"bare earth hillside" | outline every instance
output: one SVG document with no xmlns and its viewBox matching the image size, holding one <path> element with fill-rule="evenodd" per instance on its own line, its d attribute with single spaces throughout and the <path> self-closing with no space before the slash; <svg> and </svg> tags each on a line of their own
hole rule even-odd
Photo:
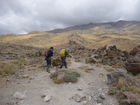
<svg viewBox="0 0 140 105">
<path fill-rule="evenodd" d="M 57 29 L 52 31 L 46 32 L 30 32 L 29 34 L 21 35 L 0 35 L 0 105 L 67 105 L 140 105 L 140 73 L 140 53 L 140 23 L 135 21 L 127 22 L 129 21 L 117 21 L 119 22 L 101 23 L 92 23 L 84 25 L 81 25 L 70 27 L 63 29 Z M 68 65 L 68 69 L 60 69 L 56 67 L 51 68 L 51 72 L 50 74 L 46 72 L 46 63 L 42 54 L 49 46 L 54 46 L 54 55 L 52 61 L 54 62 L 57 58 L 60 59 L 60 55 L 59 54 L 60 48 L 68 48 L 69 52 L 72 57 L 67 59 Z"/>
<path fill-rule="evenodd" d="M 0 42 L 6 43 L 10 43 L 15 44 L 28 46 L 37 47 L 43 48 L 53 46 L 58 46 L 67 44 L 71 38 L 71 37 L 76 40 L 80 43 L 87 47 L 92 48 L 97 48 L 101 47 L 105 45 L 115 45 L 120 49 L 125 50 L 129 50 L 136 46 L 140 44 L 140 31 L 139 33 L 140 28 L 140 24 L 139 22 L 135 22 L 119 21 L 120 22 L 112 23 L 95 24 L 91 23 L 86 25 L 76 26 L 64 29 L 61 29 L 61 31 L 55 30 L 56 31 L 46 32 L 33 32 L 26 35 L 8 35 L 0 36 Z"/>
</svg>

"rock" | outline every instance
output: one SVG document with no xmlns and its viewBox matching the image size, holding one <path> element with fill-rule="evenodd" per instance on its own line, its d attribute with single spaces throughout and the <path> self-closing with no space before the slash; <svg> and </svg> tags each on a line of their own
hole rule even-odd
<svg viewBox="0 0 140 105">
<path fill-rule="evenodd" d="M 88 59 L 87 57 L 85 62 L 88 64 L 89 63 L 94 63 L 92 64 L 96 63 L 96 62 L 95 58 L 89 57 Z"/>
<path fill-rule="evenodd" d="M 111 65 L 119 65 L 124 66 L 124 64 L 127 59 L 129 55 L 127 52 L 123 51 L 122 51 L 116 48 L 118 47 L 115 46 L 106 46 L 99 48 L 93 51 L 91 56 L 86 59 L 86 62 L 89 63 L 100 63 L 109 65 L 113 66 Z"/>
<path fill-rule="evenodd" d="M 140 94 L 136 93 L 128 92 L 122 92 L 121 94 L 125 96 L 125 98 L 124 99 L 120 99 L 120 104 L 123 105 L 133 105 L 131 104 L 136 105 L 140 105 Z"/>
<path fill-rule="evenodd" d="M 104 105 L 102 103 L 98 103 L 95 105 Z"/>
<path fill-rule="evenodd" d="M 140 54 L 140 45 L 138 46 L 137 46 L 130 51 L 130 54 L 133 55 Z"/>
<path fill-rule="evenodd" d="M 85 105 L 86 105 L 88 101 L 83 101 L 82 104 Z"/>
<path fill-rule="evenodd" d="M 103 100 L 100 98 L 99 98 L 95 101 L 98 103 L 103 103 Z"/>
<path fill-rule="evenodd" d="M 26 97 L 26 91 L 25 91 L 22 93 L 17 91 L 17 92 L 14 93 L 13 97 L 17 99 L 24 100 Z"/>
<path fill-rule="evenodd" d="M 105 94 L 104 93 L 100 93 L 97 97 L 96 102 L 99 103 L 103 103 L 103 102 L 105 99 Z"/>
<path fill-rule="evenodd" d="M 76 89 L 79 91 L 80 91 L 84 90 L 81 88 Z"/>
<path fill-rule="evenodd" d="M 103 100 L 105 100 L 105 93 L 104 95 L 103 93 L 98 96 Z"/>
<path fill-rule="evenodd" d="M 131 74 L 136 75 L 140 73 L 140 63 L 127 63 L 126 66 L 127 71 L 133 73 Z"/>
<path fill-rule="evenodd" d="M 47 95 L 44 94 L 40 97 L 43 98 Z"/>
<path fill-rule="evenodd" d="M 125 63 L 125 67 L 127 71 L 132 73 L 132 74 L 136 75 L 140 73 L 140 55 L 136 55 L 128 59 L 126 65 Z"/>
<path fill-rule="evenodd" d="M 47 94 L 44 98 L 45 103 L 46 102 L 49 102 L 52 98 L 52 96 L 48 95 Z"/>
<path fill-rule="evenodd" d="M 76 94 L 71 98 L 73 99 L 77 102 L 80 102 L 81 96 L 77 94 Z"/>
<path fill-rule="evenodd" d="M 29 75 L 25 74 L 26 75 L 22 75 L 22 78 L 29 78 Z"/>
<path fill-rule="evenodd" d="M 119 79 L 119 78 L 123 77 L 121 78 L 125 78 L 125 75 L 121 72 L 113 72 L 109 74 L 107 74 L 107 78 L 108 82 L 107 81 L 108 84 L 117 83 Z"/>
<path fill-rule="evenodd" d="M 76 94 L 71 98 L 77 102 L 83 102 L 88 100 L 87 97 L 87 96 Z"/>
</svg>

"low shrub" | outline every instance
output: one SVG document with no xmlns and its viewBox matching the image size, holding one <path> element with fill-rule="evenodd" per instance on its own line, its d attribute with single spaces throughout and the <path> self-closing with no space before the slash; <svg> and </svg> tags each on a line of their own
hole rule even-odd
<svg viewBox="0 0 140 105">
<path fill-rule="evenodd" d="M 2 76 L 14 74 L 17 70 L 17 66 L 13 64 L 0 62 L 0 75 Z"/>
<path fill-rule="evenodd" d="M 63 78 L 65 82 L 70 82 L 74 83 L 77 82 L 78 79 L 76 78 L 80 77 L 80 74 L 76 72 L 67 72 L 69 73 L 65 73 L 64 78 Z"/>
<path fill-rule="evenodd" d="M 57 71 L 51 74 L 50 77 L 53 81 L 54 83 L 58 84 L 66 82 L 70 82 L 74 83 L 77 82 L 78 78 L 79 76 L 80 78 L 80 74 L 76 72 L 72 72 L 65 70 L 57 70 Z"/>
</svg>

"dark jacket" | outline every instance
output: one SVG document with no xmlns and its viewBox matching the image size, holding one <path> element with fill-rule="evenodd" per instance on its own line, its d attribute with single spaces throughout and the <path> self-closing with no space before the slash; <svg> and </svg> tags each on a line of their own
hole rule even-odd
<svg viewBox="0 0 140 105">
<path fill-rule="evenodd" d="M 48 50 L 47 53 L 47 57 L 46 55 L 45 59 L 50 58 L 53 56 L 53 51 L 52 50 Z"/>
</svg>

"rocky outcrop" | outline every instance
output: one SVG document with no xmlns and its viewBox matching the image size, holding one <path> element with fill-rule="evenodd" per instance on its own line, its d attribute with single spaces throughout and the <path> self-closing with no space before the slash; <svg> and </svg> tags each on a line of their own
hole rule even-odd
<svg viewBox="0 0 140 105">
<path fill-rule="evenodd" d="M 128 72 L 130 72 L 135 75 L 139 73 L 140 73 L 140 46 L 135 47 L 132 51 L 131 49 L 130 54 L 131 55 L 127 61 L 125 65 L 125 69 L 126 68 Z"/>
<path fill-rule="evenodd" d="M 127 74 L 125 74 L 121 72 L 113 72 L 107 75 L 108 81 L 110 87 L 108 93 L 110 95 L 116 95 L 117 98 L 120 104 L 121 105 L 140 105 L 140 96 L 139 91 L 140 93 L 140 88 L 139 81 L 136 81 L 136 78 L 133 77 L 135 76 L 131 76 Z"/>
<path fill-rule="evenodd" d="M 108 84 L 117 83 L 118 82 L 120 78 L 125 78 L 125 75 L 121 72 L 113 72 L 109 74 L 107 74 L 107 76 Z"/>
<path fill-rule="evenodd" d="M 130 51 L 131 56 L 132 55 L 135 55 L 140 54 L 140 45 L 138 46 L 137 46 Z"/>
<path fill-rule="evenodd" d="M 114 45 L 115 46 L 105 46 L 97 49 L 93 51 L 91 56 L 89 57 L 88 61 L 94 63 L 100 63 L 110 65 L 118 65 L 123 66 L 124 64 L 124 62 L 126 62 L 129 56 L 129 54 L 127 52 L 119 50 L 120 49 L 116 49 L 118 48 Z"/>
</svg>

